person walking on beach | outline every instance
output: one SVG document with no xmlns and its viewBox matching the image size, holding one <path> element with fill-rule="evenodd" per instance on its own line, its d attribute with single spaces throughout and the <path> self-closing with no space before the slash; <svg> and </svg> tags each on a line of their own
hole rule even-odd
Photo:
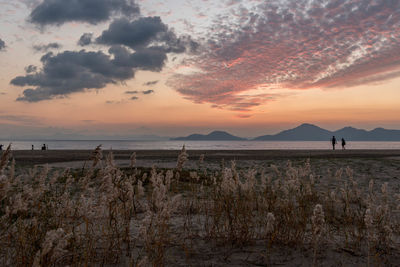
<svg viewBox="0 0 400 267">
<path fill-rule="evenodd" d="M 0 150 L 4 149 L 3 148 L 3 145 L 1 143 L 0 145 Z"/>
<path fill-rule="evenodd" d="M 332 144 L 333 150 L 335 150 L 335 146 L 337 143 L 335 136 L 333 136 L 331 140 Z"/>
<path fill-rule="evenodd" d="M 345 150 L 346 140 L 345 142 L 344 138 L 341 139 L 342 150 Z"/>
<path fill-rule="evenodd" d="M 31 148 L 32 146 L 32 150 L 34 150 L 34 145 L 32 144 Z"/>
</svg>

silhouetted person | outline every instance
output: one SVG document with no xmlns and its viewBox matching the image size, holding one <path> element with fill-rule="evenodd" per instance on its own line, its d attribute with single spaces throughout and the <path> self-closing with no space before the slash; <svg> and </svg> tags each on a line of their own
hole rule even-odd
<svg viewBox="0 0 400 267">
<path fill-rule="evenodd" d="M 41 148 L 41 150 L 46 150 L 46 145 L 44 143 Z"/>
<path fill-rule="evenodd" d="M 34 145 L 32 145 L 32 150 L 34 150 Z"/>
<path fill-rule="evenodd" d="M 345 147 L 346 143 L 343 137 L 341 140 L 342 149 L 345 150 Z"/>
<path fill-rule="evenodd" d="M 333 150 L 335 150 L 335 146 L 337 143 L 335 136 L 333 136 L 331 140 L 332 144 Z"/>
<path fill-rule="evenodd" d="M 1 143 L 0 145 L 0 150 L 4 149 L 3 148 L 3 145 Z"/>
</svg>

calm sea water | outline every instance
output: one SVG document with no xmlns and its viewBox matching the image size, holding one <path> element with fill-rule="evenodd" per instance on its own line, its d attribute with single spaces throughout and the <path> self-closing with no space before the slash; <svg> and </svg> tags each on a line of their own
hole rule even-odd
<svg viewBox="0 0 400 267">
<path fill-rule="evenodd" d="M 257 141 L 117 141 L 113 140 L 87 141 L 88 140 L 76 141 L 63 140 L 49 141 L 40 140 L 32 141 L 18 141 L 0 140 L 0 144 L 4 145 L 3 149 L 12 141 L 12 149 L 17 150 L 30 150 L 33 144 L 35 149 L 39 149 L 44 142 L 50 149 L 66 149 L 70 150 L 85 149 L 94 149 L 97 145 L 102 144 L 102 149 L 127 150 L 180 150 L 184 144 L 188 150 L 255 150 L 284 149 L 309 149 L 314 150 L 327 149 L 331 149 L 330 142 L 318 141 Z M 346 149 L 400 149 L 400 142 L 381 142 L 347 141 Z M 338 149 L 342 149 L 339 144 Z"/>
</svg>

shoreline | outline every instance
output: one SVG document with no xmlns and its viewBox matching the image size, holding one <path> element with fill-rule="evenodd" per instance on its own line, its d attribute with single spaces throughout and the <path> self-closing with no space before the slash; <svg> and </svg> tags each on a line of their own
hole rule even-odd
<svg viewBox="0 0 400 267">
<path fill-rule="evenodd" d="M 312 158 L 330 159 L 341 158 L 393 158 L 400 157 L 400 150 L 378 149 L 362 149 L 358 150 L 268 150 L 186 150 L 189 155 L 189 160 L 197 160 L 203 153 L 206 161 L 235 160 L 260 160 L 283 159 Z M 81 161 L 90 161 L 91 155 L 93 150 L 49 150 L 45 151 L 37 150 L 16 150 L 11 152 L 17 164 L 25 164 L 29 165 L 64 162 Z M 112 151 L 116 160 L 128 160 L 133 152 L 136 152 L 137 159 L 148 160 L 176 160 L 181 150 L 103 150 L 103 157 Z"/>
</svg>

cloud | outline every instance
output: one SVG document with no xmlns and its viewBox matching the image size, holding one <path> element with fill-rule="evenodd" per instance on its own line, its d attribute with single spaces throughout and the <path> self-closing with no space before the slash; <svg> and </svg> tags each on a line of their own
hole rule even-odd
<svg viewBox="0 0 400 267">
<path fill-rule="evenodd" d="M 109 49 L 109 53 L 113 54 L 114 58 L 113 62 L 118 65 L 130 68 L 134 68 L 143 70 L 156 71 L 161 71 L 167 59 L 167 54 L 163 51 L 156 47 L 144 48 L 133 53 L 132 53 L 127 49 L 121 46 L 114 46 Z"/>
<path fill-rule="evenodd" d="M 101 35 L 96 40 L 97 43 L 107 45 L 123 45 L 135 50 L 142 49 L 146 47 L 151 47 L 166 53 L 182 53 L 186 51 L 190 51 L 194 52 L 198 46 L 196 42 L 192 40 L 190 36 L 185 36 L 177 37 L 175 33 L 167 27 L 168 26 L 161 21 L 160 17 L 144 17 L 131 21 L 125 18 L 117 19 L 112 22 L 107 30 L 103 31 Z"/>
<path fill-rule="evenodd" d="M 250 114 L 237 114 L 236 116 L 237 118 L 246 119 L 252 117 L 252 115 Z"/>
<path fill-rule="evenodd" d="M 160 81 L 157 80 L 155 81 L 150 81 L 143 84 L 145 86 L 151 86 L 155 85 Z"/>
<path fill-rule="evenodd" d="M 130 94 L 130 95 L 134 94 L 138 94 L 141 93 L 145 95 L 148 95 L 154 93 L 154 90 L 148 90 L 140 91 L 134 90 L 136 91 L 125 91 L 125 94 Z"/>
<path fill-rule="evenodd" d="M 92 43 L 92 39 L 93 35 L 92 33 L 84 33 L 80 38 L 78 42 L 78 45 L 81 46 L 86 46 L 91 44 Z"/>
<path fill-rule="evenodd" d="M 136 91 L 125 91 L 125 94 L 137 94 L 140 92 Z"/>
<path fill-rule="evenodd" d="M 28 65 L 30 66 L 25 67 L 25 72 L 28 74 L 35 72 L 37 72 L 37 67 L 33 65 Z"/>
<path fill-rule="evenodd" d="M 36 52 L 47 52 L 52 49 L 58 49 L 62 47 L 61 44 L 53 42 L 54 43 L 50 43 L 46 45 L 43 44 L 39 45 L 34 45 L 33 48 Z"/>
<path fill-rule="evenodd" d="M 4 121 L 12 123 L 30 125 L 34 125 L 41 124 L 40 119 L 36 117 L 23 115 L 14 115 L 7 114 L 3 115 L 0 115 L 0 121 Z"/>
<path fill-rule="evenodd" d="M 43 64 L 43 68 L 40 72 L 17 77 L 12 80 L 11 84 L 18 86 L 36 86 L 35 88 L 31 88 L 24 90 L 23 95 L 16 100 L 20 101 L 36 102 L 38 101 L 60 97 L 64 97 L 69 94 L 76 92 L 81 92 L 87 89 L 98 89 L 103 88 L 108 84 L 126 80 L 134 77 L 134 70 L 130 67 L 122 66 L 102 52 L 89 52 L 82 50 L 78 52 L 74 51 L 65 51 L 56 55 L 49 53 L 43 56 L 41 60 Z"/>
<path fill-rule="evenodd" d="M 143 93 L 142 94 L 148 95 L 154 93 L 154 90 L 146 90 L 141 92 Z"/>
<path fill-rule="evenodd" d="M 201 54 L 185 62 L 186 66 L 200 70 L 190 74 L 177 74 L 167 83 L 186 98 L 196 103 L 208 103 L 223 108 L 249 110 L 258 105 L 266 103 L 271 100 L 270 96 L 262 94 L 273 88 L 299 89 L 345 87 L 358 85 L 400 77 L 400 1 L 366 1 L 360 0 L 348 1 L 330 0 L 324 1 L 302 0 L 300 1 L 266 1 L 252 8 L 245 8 L 241 5 L 232 7 L 227 14 L 219 16 L 210 30 L 207 45 Z M 247 93 L 256 91 L 258 95 Z"/>
<path fill-rule="evenodd" d="M 91 52 L 83 50 L 79 51 L 65 51 L 56 55 L 50 52 L 44 55 L 41 59 L 43 66 L 41 71 L 32 74 L 28 73 L 24 76 L 19 76 L 11 80 L 11 84 L 22 87 L 29 86 L 33 86 L 36 88 L 29 88 L 23 91 L 23 95 L 17 98 L 17 101 L 35 102 L 57 98 L 61 98 L 76 92 L 82 92 L 89 89 L 100 89 L 105 87 L 109 84 L 113 84 L 133 78 L 137 70 L 160 71 L 165 64 L 166 54 L 156 48 L 151 48 L 145 49 L 135 52 L 131 52 L 124 48 L 114 46 L 109 49 L 109 52 L 113 57 L 100 51 L 96 52 Z M 32 70 L 28 65 L 27 69 Z"/>
<path fill-rule="evenodd" d="M 134 96 L 129 99 L 131 100 L 136 100 L 140 99 L 136 96 Z"/>
<path fill-rule="evenodd" d="M 114 15 L 121 14 L 130 17 L 138 16 L 140 12 L 138 5 L 132 0 L 53 0 L 45 0 L 33 9 L 30 15 L 30 22 L 43 26 L 48 25 L 60 25 L 67 22 L 76 21 L 85 22 L 95 24 L 109 20 Z"/>
<path fill-rule="evenodd" d="M 107 53 L 102 51 L 92 52 L 84 50 L 78 51 L 66 51 L 56 54 L 48 53 L 41 58 L 42 66 L 41 71 L 33 73 L 33 69 L 28 66 L 26 75 L 15 77 L 10 83 L 16 86 L 27 87 L 17 101 L 35 102 L 65 97 L 73 93 L 94 89 L 100 89 L 105 87 L 109 84 L 114 84 L 134 78 L 135 73 L 140 70 L 158 72 L 162 70 L 166 63 L 168 53 L 184 53 L 196 46 L 189 36 L 179 37 L 171 30 L 157 17 L 141 18 L 135 21 L 130 21 L 126 19 L 118 19 L 111 23 L 108 30 L 104 31 L 102 35 L 96 39 L 97 43 L 106 46 L 110 46 Z M 84 34 L 81 38 L 82 44 L 91 39 L 91 34 Z"/>
<path fill-rule="evenodd" d="M 4 50 L 6 46 L 5 47 L 5 43 L 1 38 L 0 41 L 0 51 Z"/>
</svg>

